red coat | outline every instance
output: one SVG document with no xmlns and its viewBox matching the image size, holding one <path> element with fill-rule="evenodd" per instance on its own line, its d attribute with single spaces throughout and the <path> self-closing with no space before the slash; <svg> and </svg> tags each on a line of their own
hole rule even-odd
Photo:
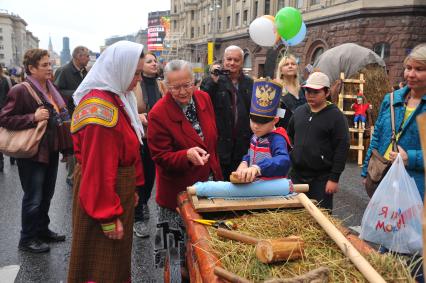
<svg viewBox="0 0 426 283">
<path fill-rule="evenodd" d="M 83 97 L 73 116 L 73 125 L 85 125 L 76 127 L 73 137 L 75 156 L 82 169 L 79 196 L 80 203 L 85 212 L 91 217 L 101 222 L 108 222 L 120 216 L 123 212 L 119 197 L 115 191 L 118 167 L 135 166 L 136 172 L 136 185 L 143 185 L 144 179 L 142 164 L 139 151 L 140 145 L 136 134 L 131 126 L 130 121 L 124 108 L 124 105 L 118 96 L 110 92 L 98 90 L 93 90 Z M 97 98 L 110 103 L 99 109 L 105 113 L 107 121 L 109 112 L 114 107 L 118 108 L 118 120 L 106 126 L 92 123 L 86 124 L 84 118 L 88 111 L 96 110 L 99 105 L 95 103 L 89 104 L 84 108 L 82 108 L 83 102 L 88 101 L 93 98 Z"/>
<path fill-rule="evenodd" d="M 204 137 L 204 142 L 199 136 L 193 128 L 191 123 L 187 119 L 182 110 L 169 93 L 158 101 L 149 114 L 148 131 L 148 142 L 152 157 L 156 165 L 157 177 L 156 182 L 156 201 L 160 206 L 175 209 L 177 205 L 176 199 L 179 192 L 186 190 L 187 186 L 191 186 L 198 181 L 207 181 L 211 171 L 215 180 L 223 180 L 216 150 L 217 146 L 217 132 L 213 107 L 210 98 L 207 93 L 200 91 L 195 91 L 193 97 L 196 107 L 197 115 Z M 196 146 L 202 148 L 207 151 L 210 155 L 208 164 L 201 166 L 194 166 L 186 157 L 187 150 Z"/>
</svg>

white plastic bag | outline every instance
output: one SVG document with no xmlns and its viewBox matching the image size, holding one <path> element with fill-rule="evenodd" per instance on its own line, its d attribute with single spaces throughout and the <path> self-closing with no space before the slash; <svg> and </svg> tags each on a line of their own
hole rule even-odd
<svg viewBox="0 0 426 283">
<path fill-rule="evenodd" d="M 376 190 L 367 207 L 362 219 L 360 238 L 375 243 L 379 244 L 392 251 L 403 253 L 413 254 L 417 252 L 421 254 L 422 248 L 422 225 L 423 203 L 414 180 L 407 172 L 405 168 L 400 153 L 396 159 Z"/>
</svg>

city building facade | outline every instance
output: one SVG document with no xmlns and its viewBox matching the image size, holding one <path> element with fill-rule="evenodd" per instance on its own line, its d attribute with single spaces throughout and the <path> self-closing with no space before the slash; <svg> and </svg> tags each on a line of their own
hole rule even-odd
<svg viewBox="0 0 426 283">
<path fill-rule="evenodd" d="M 38 48 L 39 42 L 38 38 L 34 36 L 31 32 L 26 29 L 27 23 L 17 15 L 4 10 L 0 10 L 0 65 L 1 65 L 10 69 L 17 68 L 19 69 L 22 64 L 24 55 L 27 49 Z"/>
<path fill-rule="evenodd" d="M 216 0 L 171 0 L 171 30 L 170 37 L 174 37 L 174 45 L 170 45 L 172 50 L 181 50 L 174 55 L 192 62 L 207 63 L 207 41 L 215 42 L 214 57 L 220 60 L 226 47 L 233 44 L 242 47 L 245 53 L 244 62 L 244 68 L 254 76 L 272 76 L 276 65 L 283 53 L 283 45 L 277 49 L 260 47 L 249 39 L 248 29 L 251 22 L 258 17 L 264 15 L 275 15 L 282 7 L 291 6 L 300 10 L 307 27 L 307 34 L 305 40 L 300 44 L 294 47 L 290 47 L 290 52 L 297 56 L 302 66 L 313 62 L 326 50 L 344 43 L 352 42 L 371 49 L 377 53 L 385 60 L 390 79 L 392 83 L 402 80 L 403 68 L 403 60 L 413 47 L 418 44 L 426 41 L 426 0 L 379 0 L 373 1 L 357 0 Z"/>
<path fill-rule="evenodd" d="M 63 37 L 63 47 L 60 56 L 61 66 L 67 64 L 71 59 L 70 42 L 69 37 Z"/>
</svg>

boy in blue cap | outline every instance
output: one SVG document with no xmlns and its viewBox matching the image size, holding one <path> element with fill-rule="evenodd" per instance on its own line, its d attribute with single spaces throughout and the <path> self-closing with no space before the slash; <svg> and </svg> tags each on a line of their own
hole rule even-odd
<svg viewBox="0 0 426 283">
<path fill-rule="evenodd" d="M 280 127 L 276 128 L 275 125 L 279 120 L 277 114 L 282 88 L 281 84 L 265 79 L 254 80 L 250 112 L 250 127 L 253 132 L 248 153 L 243 157 L 242 161 L 236 171 L 232 173 L 233 177 L 237 178 L 239 182 L 244 183 L 252 182 L 256 178 L 266 179 L 281 178 L 286 177 L 291 165 L 290 158 L 288 152 L 291 147 L 290 142 L 285 129 Z"/>
</svg>

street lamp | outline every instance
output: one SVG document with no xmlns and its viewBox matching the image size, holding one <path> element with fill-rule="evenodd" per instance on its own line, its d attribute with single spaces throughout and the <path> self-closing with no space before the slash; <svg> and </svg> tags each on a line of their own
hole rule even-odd
<svg viewBox="0 0 426 283">
<path fill-rule="evenodd" d="M 214 53 L 214 47 L 217 29 L 218 15 L 218 11 L 221 7 L 220 2 L 220 0 L 212 0 L 212 2 L 209 9 L 211 11 L 213 11 L 213 15 L 214 19 L 213 18 L 212 35 L 212 41 L 208 42 L 208 65 L 210 65 L 213 63 Z"/>
</svg>

